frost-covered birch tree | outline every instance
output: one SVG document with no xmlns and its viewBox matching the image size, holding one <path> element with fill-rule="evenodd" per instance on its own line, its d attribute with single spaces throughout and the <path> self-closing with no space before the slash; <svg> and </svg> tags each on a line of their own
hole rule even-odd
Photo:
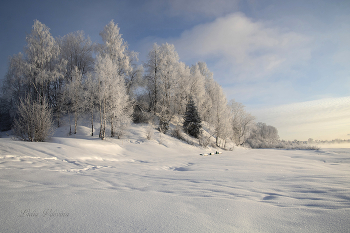
<svg viewBox="0 0 350 233">
<path fill-rule="evenodd" d="M 220 85 L 214 81 L 208 88 L 209 94 L 211 98 L 212 107 L 211 108 L 210 112 L 209 123 L 214 127 L 214 131 L 216 136 L 216 145 L 220 147 L 219 140 L 220 139 L 226 141 L 229 135 L 228 131 L 230 128 L 229 116 L 229 112 L 227 106 L 227 102 L 226 97 Z"/>
<path fill-rule="evenodd" d="M 9 110 L 12 117 L 16 110 L 16 106 L 18 106 L 21 98 L 25 98 L 27 91 L 28 93 L 29 81 L 27 78 L 27 69 L 26 62 L 25 58 L 21 52 L 9 58 L 8 70 L 6 74 L 4 79 L 2 88 L 3 96 L 9 102 L 11 106 Z"/>
<path fill-rule="evenodd" d="M 18 129 L 20 124 L 26 124 L 23 122 L 30 122 L 36 119 L 23 119 L 26 117 L 35 117 L 48 116 L 45 121 L 48 120 L 50 125 L 52 120 L 51 115 L 51 111 L 57 103 L 57 84 L 64 76 L 66 61 L 59 56 L 60 50 L 58 43 L 51 35 L 48 27 L 35 19 L 31 33 L 26 36 L 27 45 L 25 46 L 24 55 L 21 54 L 13 56 L 10 60 L 9 67 L 6 77 L 4 87 L 15 108 L 17 110 L 16 128 Z M 37 113 L 33 114 L 22 114 L 28 107 L 31 107 L 39 109 Z M 44 124 L 38 124 L 35 130 L 39 131 L 44 130 Z M 24 106 L 30 104 L 27 100 L 31 101 L 30 106 Z M 34 114 L 41 114 L 40 116 Z"/>
<path fill-rule="evenodd" d="M 174 45 L 166 43 L 160 46 L 160 53 L 161 69 L 159 70 L 160 76 L 160 89 L 161 93 L 160 98 L 160 104 L 165 107 L 168 112 L 172 112 L 171 109 L 171 105 L 174 99 L 176 93 L 175 93 L 179 71 L 179 57 L 175 49 Z"/>
<path fill-rule="evenodd" d="M 161 62 L 160 53 L 160 46 L 155 43 L 153 46 L 152 50 L 148 53 L 148 57 L 147 61 L 144 66 L 146 68 L 146 72 L 145 77 L 147 84 L 147 89 L 149 97 L 149 108 L 155 115 L 158 110 L 158 106 L 160 83 L 160 73 L 159 73 L 161 68 L 160 66 Z"/>
<path fill-rule="evenodd" d="M 191 65 L 190 73 L 191 75 L 189 79 L 189 95 L 192 95 L 195 102 L 198 108 L 202 118 L 203 118 L 203 114 L 206 110 L 207 106 L 205 106 L 205 99 L 206 95 L 205 84 L 205 76 L 202 74 L 198 63 L 192 66 Z"/>
<path fill-rule="evenodd" d="M 166 43 L 160 46 L 154 43 L 152 50 L 148 53 L 148 59 L 145 65 L 147 71 L 145 77 L 147 81 L 147 90 L 149 94 L 150 103 L 149 108 L 154 114 L 159 116 L 160 124 L 159 130 L 166 129 L 171 119 L 177 111 L 177 105 L 175 103 L 178 88 L 178 82 L 180 75 L 181 77 L 179 70 L 181 66 L 179 61 L 179 57 L 175 49 L 174 45 Z"/>
<path fill-rule="evenodd" d="M 215 82 L 213 78 L 213 74 L 208 68 L 205 62 L 198 62 L 197 64 L 200 72 L 201 74 L 204 78 L 205 93 L 203 98 L 203 102 L 200 108 L 200 110 L 201 116 L 203 121 L 210 122 L 210 120 L 212 116 L 211 110 L 213 106 L 211 94 L 212 87 L 214 82 Z"/>
<path fill-rule="evenodd" d="M 91 119 L 91 136 L 95 135 L 94 134 L 94 116 L 98 102 L 97 93 L 98 95 L 99 85 L 98 80 L 94 77 L 93 73 L 90 72 L 86 74 L 86 77 L 83 83 L 84 93 L 84 107 L 85 111 L 90 113 Z"/>
<path fill-rule="evenodd" d="M 191 97 L 195 103 L 202 118 L 202 109 L 207 107 L 204 104 L 206 92 L 205 87 L 205 78 L 200 72 L 198 64 L 193 65 L 190 67 L 186 66 L 183 62 L 178 62 L 176 75 L 174 79 L 173 92 L 172 104 L 171 105 L 174 113 L 176 114 L 183 115 L 186 110 L 186 106 L 190 98 Z"/>
<path fill-rule="evenodd" d="M 178 65 L 178 71 L 176 79 L 176 83 L 174 93 L 174 99 L 172 105 L 173 105 L 174 113 L 179 115 L 183 115 L 185 113 L 186 109 L 186 105 L 191 95 L 191 91 L 193 91 L 191 83 L 192 84 L 193 82 L 190 68 L 184 63 L 180 62 Z M 195 101 L 196 105 L 197 103 L 197 96 L 198 92 L 193 94 Z"/>
<path fill-rule="evenodd" d="M 130 96 L 133 90 L 139 86 L 142 79 L 143 68 L 141 65 L 137 66 L 136 63 L 138 60 L 138 53 L 128 50 L 128 45 L 126 41 L 122 37 L 120 33 L 120 29 L 117 24 L 116 25 L 112 19 L 104 28 L 100 33 L 100 37 L 101 36 L 104 43 L 99 45 L 98 50 L 101 56 L 108 56 L 116 66 L 118 71 L 118 75 L 119 75 L 123 78 L 125 82 L 125 86 L 127 90 L 127 94 Z"/>
<path fill-rule="evenodd" d="M 137 60 L 137 53 L 128 50 L 128 45 L 123 39 L 118 26 L 112 21 L 104 27 L 100 34 L 104 43 L 98 46 L 99 55 L 97 59 L 98 65 L 96 66 L 97 70 L 95 70 L 99 83 L 99 87 L 107 90 L 107 97 L 102 97 L 102 102 L 100 94 L 100 113 L 105 111 L 105 107 L 107 112 L 104 116 L 102 122 L 102 138 L 104 138 L 106 121 L 108 120 L 111 125 L 111 136 L 116 136 L 120 137 L 124 130 L 129 125 L 131 118 L 132 108 L 129 94 L 137 84 L 142 72 L 142 68 L 135 65 L 135 61 Z M 108 113 L 108 119 L 105 118 Z M 111 85 L 108 87 L 105 85 Z"/>
<path fill-rule="evenodd" d="M 66 86 L 66 97 L 67 99 L 66 104 L 70 106 L 69 107 L 70 111 L 74 114 L 74 134 L 78 133 L 77 132 L 77 124 L 79 116 L 84 110 L 84 95 L 82 81 L 82 73 L 77 69 L 79 68 L 75 66 L 71 73 L 71 79 L 69 82 Z M 70 134 L 72 133 L 70 128 Z"/>
<path fill-rule="evenodd" d="M 106 135 L 106 125 L 108 120 L 111 125 L 111 137 L 115 136 L 115 125 L 118 130 L 123 130 L 129 123 L 131 119 L 131 109 L 128 95 L 127 95 L 124 81 L 120 75 L 119 76 L 117 65 L 113 62 L 109 56 L 104 56 L 98 55 L 96 59 L 95 72 L 98 83 L 97 98 L 99 103 L 100 121 L 101 121 L 100 134 L 99 135 L 101 139 L 104 139 Z M 118 131 L 119 135 L 122 132 Z M 117 125 L 114 124 L 116 120 Z"/>
<path fill-rule="evenodd" d="M 83 82 L 86 74 L 93 71 L 94 60 L 93 56 L 93 52 L 96 46 L 91 41 L 89 37 L 86 38 L 83 31 L 79 31 L 70 33 L 62 37 L 57 39 L 60 46 L 60 57 L 67 61 L 65 76 L 64 81 L 60 82 L 57 88 L 58 94 L 58 103 L 55 109 L 55 113 L 58 123 L 60 115 L 65 111 L 74 112 L 76 111 L 69 108 L 73 105 L 67 105 L 62 99 L 65 97 L 61 94 L 63 91 L 64 86 L 67 92 L 67 88 L 65 85 L 69 84 L 73 81 L 73 77 L 78 71 L 81 75 L 81 82 Z"/>
<path fill-rule="evenodd" d="M 94 63 L 93 53 L 95 46 L 91 41 L 89 37 L 85 38 L 84 31 L 78 31 L 76 32 L 70 33 L 58 39 L 58 42 L 60 46 L 60 55 L 67 61 L 66 76 L 67 79 L 70 79 L 73 71 L 74 73 L 75 66 L 83 76 L 88 72 L 92 72 Z"/>
<path fill-rule="evenodd" d="M 45 25 L 36 20 L 33 25 L 31 33 L 26 36 L 27 45 L 25 47 L 23 56 L 21 53 L 10 58 L 8 70 L 5 79 L 4 86 L 7 96 L 11 96 L 15 104 L 18 104 L 20 98 L 24 98 L 26 95 L 30 95 L 31 99 L 41 101 L 45 98 L 48 100 L 49 107 L 55 104 L 55 83 L 63 77 L 66 61 L 59 57 L 60 48 L 55 39 L 51 36 L 49 28 Z"/>
<path fill-rule="evenodd" d="M 251 125 L 252 125 L 255 118 L 255 117 L 245 111 L 244 106 L 244 105 L 233 100 L 231 100 L 229 104 L 229 107 L 231 115 L 232 140 L 234 141 L 237 146 L 239 145 L 243 145 L 249 135 L 249 129 Z"/>
<path fill-rule="evenodd" d="M 26 75 L 29 82 L 29 91 L 32 95 L 33 99 L 37 99 L 41 101 L 45 96 L 49 101 L 49 107 L 52 103 L 52 82 L 56 82 L 63 77 L 63 74 L 65 69 L 66 61 L 59 58 L 60 49 L 58 43 L 51 35 L 47 26 L 36 20 L 34 23 L 31 33 L 26 37 L 27 45 L 25 48 L 26 62 L 26 68 L 27 70 Z"/>
</svg>

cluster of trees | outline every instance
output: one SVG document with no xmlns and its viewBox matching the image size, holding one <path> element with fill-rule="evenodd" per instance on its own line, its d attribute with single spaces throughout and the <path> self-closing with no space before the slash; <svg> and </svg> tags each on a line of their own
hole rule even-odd
<svg viewBox="0 0 350 233">
<path fill-rule="evenodd" d="M 250 133 L 245 143 L 247 147 L 248 146 L 252 148 L 268 148 L 287 149 L 291 149 L 296 150 L 294 149 L 311 150 L 319 150 L 319 147 L 310 145 L 307 145 L 307 143 L 303 143 L 296 140 L 292 141 L 289 141 L 279 140 L 278 132 L 276 128 L 272 126 L 267 125 L 264 123 L 258 122 L 250 129 Z"/>
<path fill-rule="evenodd" d="M 103 139 L 106 135 L 106 123 L 111 125 L 111 136 L 119 135 L 124 127 L 130 122 L 130 116 L 132 112 L 131 100 L 128 93 L 135 86 L 134 82 L 141 74 L 140 68 L 135 65 L 137 58 L 136 53 L 128 51 L 126 42 L 121 38 L 118 27 L 112 20 L 100 34 L 103 40 L 104 44 L 95 44 L 80 31 L 72 33 L 60 38 L 53 38 L 48 27 L 36 20 L 30 33 L 26 38 L 27 43 L 24 52 L 10 58 L 8 71 L 4 81 L 2 102 L 6 102 L 9 115 L 16 119 L 34 117 L 33 121 L 29 121 L 25 124 L 14 124 L 15 132 L 22 131 L 29 127 L 31 132 L 40 131 L 40 127 L 50 129 L 50 125 L 41 126 L 45 123 L 52 124 L 52 114 L 59 128 L 62 116 L 67 113 L 74 116 L 74 133 L 76 133 L 79 115 L 85 112 L 91 112 L 92 131 L 93 135 L 93 117 L 96 111 L 99 113 L 101 126 L 99 135 Z M 42 141 L 43 137 L 36 134 L 22 138 L 26 140 L 37 141 Z M 47 117 L 43 120 L 39 117 L 34 118 L 35 113 Z M 42 106 L 39 110 L 34 108 L 34 103 Z M 29 112 L 26 117 L 24 112 Z M 25 103 L 31 103 L 32 107 Z"/>
<path fill-rule="evenodd" d="M 249 136 L 247 139 L 246 143 L 252 148 L 274 148 L 276 143 L 279 143 L 279 137 L 277 129 L 275 127 L 267 125 L 264 123 L 259 122 L 253 127 L 252 128 Z"/>
<path fill-rule="evenodd" d="M 146 122 L 153 118 L 158 119 L 158 127 L 161 132 L 166 132 L 172 119 L 176 116 L 184 116 L 184 131 L 190 135 L 197 138 L 201 135 L 202 122 L 206 122 L 209 126 L 211 134 L 218 146 L 224 146 L 227 140 L 231 140 L 237 145 L 244 145 L 251 133 L 258 134 L 254 130 L 254 117 L 246 112 L 243 105 L 233 100 L 228 102 L 220 85 L 214 80 L 213 75 L 204 62 L 199 62 L 189 67 L 180 60 L 173 44 L 166 43 L 161 45 L 154 44 L 148 55 L 146 62 L 142 65 L 137 65 L 138 60 L 137 53 L 128 50 L 128 46 L 121 36 L 118 26 L 112 21 L 104 27 L 100 34 L 103 44 L 95 44 L 80 31 L 56 39 L 51 35 L 48 27 L 36 20 L 31 32 L 26 38 L 27 44 L 24 50 L 24 54 L 20 53 L 11 57 L 9 61 L 8 71 L 3 84 L 3 95 L 0 103 L 2 108 L 0 117 L 15 119 L 12 123 L 18 135 L 26 140 L 41 141 L 48 135 L 54 121 L 59 128 L 63 116 L 68 115 L 74 117 L 74 126 L 70 133 L 76 133 L 79 116 L 84 113 L 91 116 L 91 132 L 93 136 L 95 116 L 100 123 L 99 137 L 103 140 L 106 136 L 106 127 L 110 128 L 110 137 L 120 137 L 132 120 L 136 122 Z M 142 112 L 142 117 L 136 117 L 135 109 Z"/>
</svg>

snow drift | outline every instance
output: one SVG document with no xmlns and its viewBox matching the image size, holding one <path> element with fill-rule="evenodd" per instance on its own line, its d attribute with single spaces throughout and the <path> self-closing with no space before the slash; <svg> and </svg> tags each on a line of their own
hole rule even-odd
<svg viewBox="0 0 350 233">
<path fill-rule="evenodd" d="M 154 140 L 146 140 L 147 125 L 132 125 L 129 134 L 122 140 L 107 138 L 103 141 L 96 136 L 90 137 L 90 128 L 80 127 L 77 135 L 67 136 L 68 128 L 60 128 L 49 142 L 33 143 L 14 140 L 3 135 L 0 139 L 0 232 L 7 232 L 347 232 L 350 227 L 350 149 L 322 149 L 318 151 L 294 151 L 265 149 L 255 150 L 239 148 L 216 155 L 200 156 L 203 152 L 211 152 L 216 149 L 204 149 L 190 145 L 166 135 L 154 131 Z"/>
</svg>

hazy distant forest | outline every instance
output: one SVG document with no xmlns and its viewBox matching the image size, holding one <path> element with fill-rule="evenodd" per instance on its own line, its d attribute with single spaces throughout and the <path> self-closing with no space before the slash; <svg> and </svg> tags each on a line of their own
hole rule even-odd
<svg viewBox="0 0 350 233">
<path fill-rule="evenodd" d="M 88 116 L 91 120 L 91 135 L 93 135 L 95 126 L 99 127 L 99 137 L 103 139 L 108 136 L 119 138 L 125 134 L 131 122 L 153 124 L 160 132 L 165 133 L 169 130 L 169 124 L 174 118 L 182 119 L 181 126 L 175 129 L 177 135 L 186 133 L 199 140 L 202 146 L 207 146 L 210 138 L 214 138 L 216 146 L 225 147 L 227 140 L 237 145 L 244 145 L 257 148 L 292 146 L 291 142 L 280 141 L 277 128 L 261 123 L 255 123 L 252 115 L 246 112 L 243 105 L 233 100 L 227 100 L 221 86 L 214 80 L 213 74 L 203 61 L 190 66 L 181 62 L 173 44 L 153 45 L 144 64 L 138 66 L 138 53 L 129 50 L 119 31 L 118 25 L 112 21 L 99 33 L 104 43 L 100 44 L 93 43 L 81 30 L 58 38 L 53 38 L 47 26 L 36 20 L 30 33 L 26 37 L 27 44 L 22 52 L 9 58 L 8 70 L 2 86 L 1 107 L 1 130 L 8 130 L 12 128 L 15 135 L 24 140 L 33 141 L 44 141 L 51 135 L 54 128 L 60 127 L 63 117 L 71 115 L 72 121 L 70 134 L 76 133 L 80 116 Z M 202 133 L 204 123 L 209 136 Z"/>
</svg>

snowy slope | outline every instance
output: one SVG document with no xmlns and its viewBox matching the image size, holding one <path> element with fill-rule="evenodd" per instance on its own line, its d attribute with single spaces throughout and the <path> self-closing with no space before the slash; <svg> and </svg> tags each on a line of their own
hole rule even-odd
<svg viewBox="0 0 350 233">
<path fill-rule="evenodd" d="M 166 135 L 161 135 L 154 131 L 154 140 L 146 140 L 147 125 L 132 125 L 130 133 L 121 140 L 108 138 L 105 142 L 89 135 L 89 128 L 79 127 L 78 135 L 67 136 L 68 127 L 60 128 L 49 142 L 37 143 L 17 141 L 7 137 L 0 138 L 0 232 L 350 232 L 350 149 L 323 149 L 318 151 L 254 150 L 236 148 L 232 151 L 224 151 L 221 155 L 199 156 L 200 153 L 214 151 L 191 146 Z"/>
</svg>

